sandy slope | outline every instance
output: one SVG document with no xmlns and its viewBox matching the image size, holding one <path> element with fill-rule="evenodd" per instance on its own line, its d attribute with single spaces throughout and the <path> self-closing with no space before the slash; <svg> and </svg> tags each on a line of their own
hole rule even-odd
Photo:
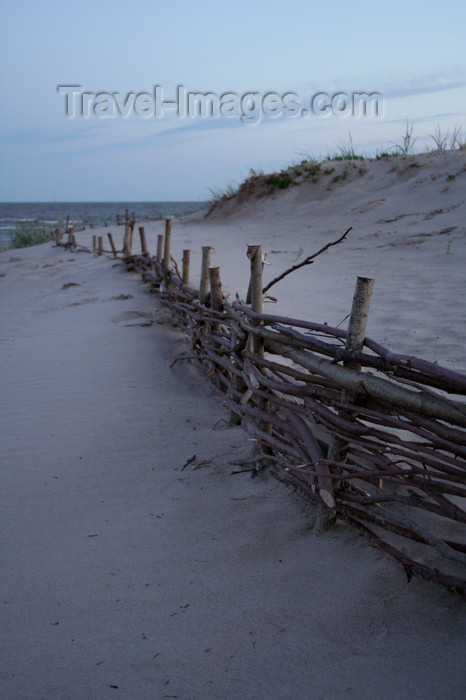
<svg viewBox="0 0 466 700">
<path fill-rule="evenodd" d="M 313 512 L 300 497 L 268 477 L 229 476 L 235 462 L 251 450 L 242 428 L 225 428 L 226 413 L 203 381 L 185 363 L 169 364 L 181 348 L 179 337 L 138 279 L 105 259 L 45 246 L 0 255 L 0 342 L 2 517 L 1 551 L 0 696 L 9 700 L 182 698 L 186 699 L 436 699 L 464 697 L 465 604 L 436 586 L 414 579 L 408 586 L 403 570 L 343 525 L 318 538 L 312 534 Z M 369 333 L 393 347 L 463 367 L 462 293 L 465 207 L 463 174 L 448 182 L 444 173 L 465 163 L 454 154 L 430 156 L 412 179 L 385 169 L 336 186 L 313 200 L 303 184 L 270 200 L 256 200 L 226 218 L 173 223 L 173 245 L 178 258 L 183 247 L 192 247 L 193 283 L 202 245 L 213 244 L 226 286 L 244 291 L 247 280 L 246 242 L 262 242 L 273 262 L 272 277 L 290 264 L 302 247 L 305 256 L 352 224 L 354 236 L 311 266 L 276 286 L 280 311 L 337 324 L 348 312 L 356 274 L 375 274 L 376 282 Z M 160 224 L 146 226 L 152 251 Z M 84 244 L 97 230 L 77 234 Z"/>
<path fill-rule="evenodd" d="M 193 247 L 193 273 L 200 271 L 200 245 L 215 246 L 214 263 L 220 265 L 222 280 L 230 291 L 238 289 L 244 298 L 249 272 L 245 251 L 247 243 L 261 243 L 272 265 L 264 273 L 266 282 L 341 235 L 349 226 L 353 227 L 345 243 L 329 251 L 310 267 L 304 267 L 273 288 L 270 293 L 278 297 L 278 304 L 271 306 L 274 311 L 336 325 L 349 313 L 357 274 L 374 277 L 375 283 L 367 334 L 393 348 L 466 369 L 464 358 L 465 324 L 464 304 L 466 249 L 466 152 L 455 151 L 368 162 L 333 162 L 322 166 L 336 169 L 330 175 L 320 174 L 316 184 L 309 180 L 268 197 L 229 202 L 215 214 L 202 219 L 200 214 L 188 218 L 190 223 L 173 237 L 176 255 L 185 247 Z M 348 169 L 347 180 L 334 183 L 332 178 Z"/>
</svg>

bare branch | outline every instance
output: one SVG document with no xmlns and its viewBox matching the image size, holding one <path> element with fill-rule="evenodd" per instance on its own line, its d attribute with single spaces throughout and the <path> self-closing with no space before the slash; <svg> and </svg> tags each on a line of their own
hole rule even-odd
<svg viewBox="0 0 466 700">
<path fill-rule="evenodd" d="M 280 275 L 267 284 L 262 290 L 264 295 L 274 284 L 280 281 L 285 277 L 300 268 L 304 266 L 312 263 L 314 259 L 326 251 L 331 247 L 336 245 L 340 243 L 345 239 L 347 235 L 352 229 L 350 226 L 341 237 L 335 241 L 327 244 L 317 252 L 307 257 L 305 260 L 298 264 L 293 266 L 286 270 Z"/>
</svg>

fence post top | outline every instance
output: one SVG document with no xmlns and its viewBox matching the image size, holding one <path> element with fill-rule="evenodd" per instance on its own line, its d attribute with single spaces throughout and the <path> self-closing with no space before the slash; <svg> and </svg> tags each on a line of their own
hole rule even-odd
<svg viewBox="0 0 466 700">
<path fill-rule="evenodd" d="M 251 259 L 260 251 L 261 251 L 261 245 L 259 244 L 248 244 L 247 249 L 247 257 Z"/>
</svg>

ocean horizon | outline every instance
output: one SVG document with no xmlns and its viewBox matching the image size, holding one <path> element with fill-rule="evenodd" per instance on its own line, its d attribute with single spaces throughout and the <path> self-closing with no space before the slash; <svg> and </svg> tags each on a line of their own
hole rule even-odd
<svg viewBox="0 0 466 700">
<path fill-rule="evenodd" d="M 126 209 L 139 221 L 146 220 L 158 220 L 170 217 L 176 217 L 202 210 L 207 206 L 207 202 L 191 201 L 154 201 L 148 202 L 121 201 L 117 202 L 0 202 L 0 242 L 6 242 L 20 229 L 28 228 L 32 231 L 36 229 L 45 229 L 48 233 L 58 227 L 63 228 L 69 215 L 69 223 L 77 229 L 90 226 L 104 226 L 116 223 L 117 215 L 124 216 Z"/>
</svg>

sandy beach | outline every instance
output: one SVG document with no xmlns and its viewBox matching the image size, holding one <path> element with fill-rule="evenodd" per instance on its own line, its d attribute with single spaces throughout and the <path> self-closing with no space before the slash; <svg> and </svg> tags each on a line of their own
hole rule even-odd
<svg viewBox="0 0 466 700">
<path fill-rule="evenodd" d="M 315 512 L 305 499 L 265 473 L 254 479 L 230 472 L 255 449 L 242 427 L 228 427 L 228 413 L 202 376 L 186 362 L 171 363 L 185 346 L 169 315 L 136 274 L 128 274 L 119 260 L 46 245 L 0 253 L 0 324 L 2 572 L 0 696 L 9 700 L 159 699 L 208 700 L 324 700 L 344 698 L 362 700 L 461 700 L 465 691 L 466 618 L 463 600 L 435 585 L 413 577 L 408 584 L 404 569 L 342 523 L 317 537 L 313 532 Z M 191 248 L 191 285 L 198 285 L 202 245 L 212 245 L 226 294 L 245 296 L 249 274 L 246 245 L 260 243 L 267 254 L 266 281 L 353 227 L 348 239 L 274 287 L 269 311 L 345 327 L 357 274 L 376 278 L 367 335 L 392 348 L 466 372 L 464 300 L 466 155 L 461 150 L 354 164 L 333 162 L 334 171 L 273 194 L 230 200 L 206 217 L 202 212 L 173 222 L 172 253 L 179 262 L 184 248 Z M 120 248 L 124 229 L 115 226 L 76 233 L 78 244 L 92 247 L 92 236 L 112 232 Z M 152 254 L 163 222 L 142 222 Z M 347 168 L 345 179 L 333 180 Z"/>
</svg>

